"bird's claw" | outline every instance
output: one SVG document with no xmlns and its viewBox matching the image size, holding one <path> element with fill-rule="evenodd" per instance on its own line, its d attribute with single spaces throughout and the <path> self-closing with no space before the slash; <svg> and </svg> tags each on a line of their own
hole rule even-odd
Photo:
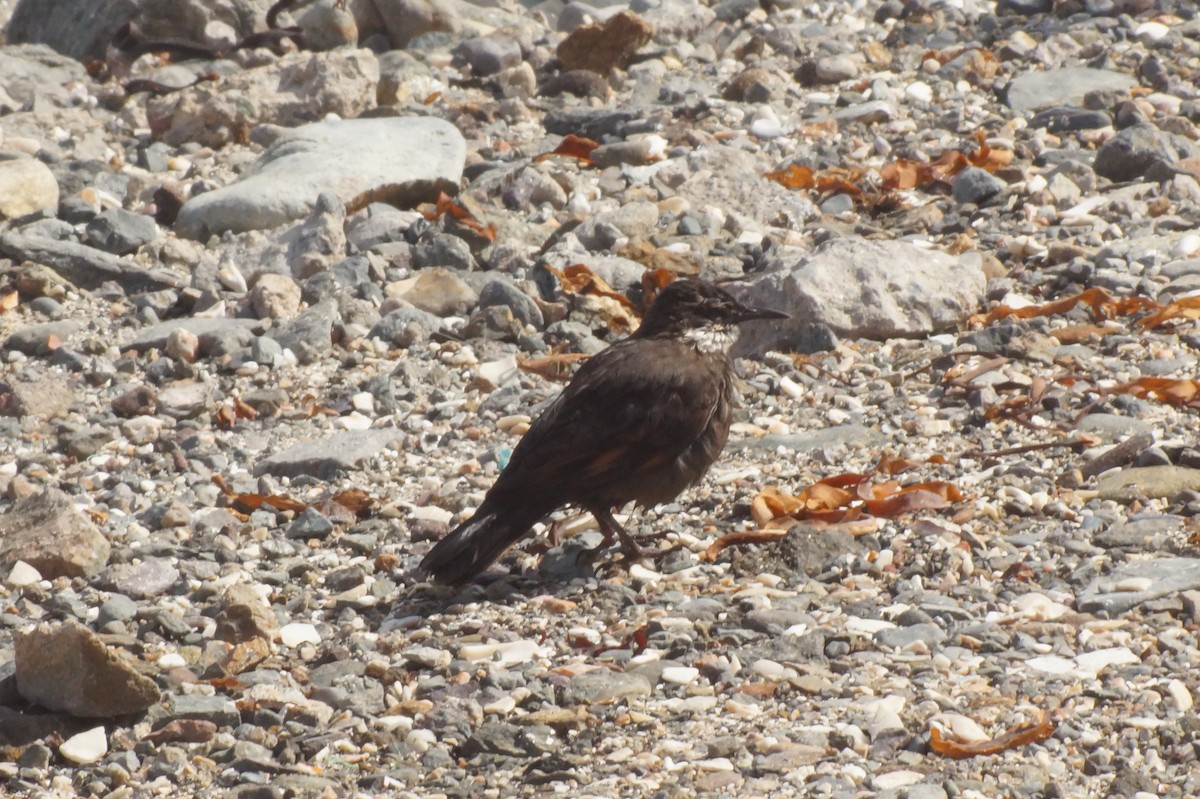
<svg viewBox="0 0 1200 799">
<path fill-rule="evenodd" d="M 632 548 L 627 546 L 622 546 L 623 554 L 622 560 L 628 564 L 646 561 L 653 562 L 665 556 L 682 548 L 682 542 L 676 542 L 663 547 L 646 549 L 635 543 Z M 666 534 L 657 534 L 645 538 L 662 539 Z"/>
<path fill-rule="evenodd" d="M 638 562 L 654 561 L 682 548 L 682 542 L 677 542 L 661 548 L 646 548 L 640 545 L 638 541 L 631 536 L 621 541 L 620 546 L 622 554 L 620 558 L 621 562 L 628 565 Z M 578 566 L 593 566 L 601 555 L 609 546 L 609 542 L 603 542 L 599 545 L 581 551 L 575 560 Z M 644 536 L 641 540 L 658 540 L 666 537 L 666 532 Z"/>
</svg>

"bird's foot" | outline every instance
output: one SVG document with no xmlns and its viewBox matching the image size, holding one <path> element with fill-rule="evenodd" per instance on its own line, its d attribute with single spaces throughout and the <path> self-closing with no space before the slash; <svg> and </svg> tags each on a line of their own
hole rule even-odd
<svg viewBox="0 0 1200 799">
<path fill-rule="evenodd" d="M 667 532 L 647 534 L 636 538 L 630 535 L 622 536 L 621 545 L 624 561 L 629 564 L 645 561 L 652 562 L 682 548 L 683 543 L 678 541 L 659 548 L 646 548 L 643 544 L 648 541 L 660 541 L 667 537 Z"/>
<path fill-rule="evenodd" d="M 615 535 L 607 530 L 603 530 L 604 535 L 602 539 L 599 543 L 592 547 L 581 550 L 576 557 L 576 565 L 580 567 L 589 567 L 594 565 L 600 557 L 603 552 L 610 546 Z"/>
</svg>

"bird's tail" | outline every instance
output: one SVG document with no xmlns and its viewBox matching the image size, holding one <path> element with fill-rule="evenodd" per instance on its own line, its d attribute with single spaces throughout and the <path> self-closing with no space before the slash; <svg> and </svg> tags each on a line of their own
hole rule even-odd
<svg viewBox="0 0 1200 799">
<path fill-rule="evenodd" d="M 437 543 L 421 562 L 419 569 L 435 582 L 454 585 L 465 583 L 484 571 L 525 534 L 537 519 L 523 514 L 506 513 L 502 510 L 481 509 L 474 516 L 458 526 Z"/>
</svg>

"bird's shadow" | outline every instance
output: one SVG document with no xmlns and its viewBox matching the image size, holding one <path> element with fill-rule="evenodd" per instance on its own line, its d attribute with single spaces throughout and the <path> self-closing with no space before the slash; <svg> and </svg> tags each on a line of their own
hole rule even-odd
<svg viewBox="0 0 1200 799">
<path fill-rule="evenodd" d="M 499 606 L 517 606 L 536 596 L 551 596 L 562 599 L 578 595 L 582 589 L 579 580 L 604 580 L 610 570 L 624 568 L 625 564 L 615 548 L 594 562 L 588 562 L 579 558 L 588 548 L 586 540 L 573 540 L 541 552 L 536 567 L 520 572 L 506 572 L 494 566 L 463 585 L 453 586 L 441 585 L 422 580 L 412 572 L 405 575 L 405 588 L 400 589 L 387 608 L 387 616 L 380 622 L 414 616 L 421 617 L 455 612 L 455 608 L 474 603 L 487 603 Z"/>
</svg>

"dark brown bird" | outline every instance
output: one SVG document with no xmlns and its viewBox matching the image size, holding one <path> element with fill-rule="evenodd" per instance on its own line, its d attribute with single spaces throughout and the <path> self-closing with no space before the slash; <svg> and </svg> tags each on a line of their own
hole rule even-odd
<svg viewBox="0 0 1200 799">
<path fill-rule="evenodd" d="M 737 336 L 736 325 L 749 320 L 787 318 L 783 312 L 747 307 L 719 287 L 697 279 L 680 279 L 663 288 L 636 333 L 588 359 L 555 401 L 533 423 L 474 515 L 449 533 L 423 559 L 420 569 L 438 583 L 461 584 L 477 576 L 527 533 L 532 526 L 563 506 L 577 506 L 593 514 L 604 536 L 594 555 L 618 537 L 627 555 L 643 555 L 636 541 L 613 519 L 612 510 L 632 501 L 645 508 L 673 499 L 707 472 L 725 446 L 737 396 L 729 350 Z"/>
</svg>

